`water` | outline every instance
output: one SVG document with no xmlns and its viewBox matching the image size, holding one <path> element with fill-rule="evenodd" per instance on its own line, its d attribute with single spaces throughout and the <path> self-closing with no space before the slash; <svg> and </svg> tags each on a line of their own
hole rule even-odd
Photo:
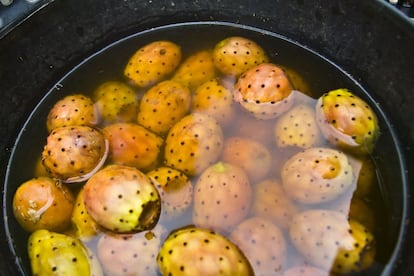
<svg viewBox="0 0 414 276">
<path fill-rule="evenodd" d="M 375 237 L 378 241 L 375 262 L 366 274 L 378 275 L 386 266 L 391 257 L 398 238 L 399 226 L 402 208 L 398 198 L 401 187 L 397 189 L 391 187 L 402 184 L 401 170 L 397 147 L 385 117 L 379 108 L 364 89 L 348 74 L 332 63 L 315 53 L 279 35 L 243 26 L 221 23 L 193 23 L 168 26 L 145 31 L 117 41 L 88 58 L 56 82 L 31 114 L 18 137 L 8 166 L 5 196 L 5 209 L 6 227 L 10 236 L 10 244 L 17 257 L 16 261 L 19 269 L 25 274 L 29 274 L 30 268 L 26 246 L 28 234 L 23 231 L 14 219 L 11 206 L 14 192 L 20 184 L 33 177 L 35 168 L 47 137 L 46 120 L 48 112 L 55 102 L 67 95 L 78 93 L 89 95 L 103 82 L 112 81 L 124 81 L 123 70 L 130 56 L 140 47 L 150 42 L 158 40 L 170 40 L 182 46 L 183 58 L 198 50 L 212 48 L 219 41 L 230 36 L 241 36 L 251 39 L 263 47 L 273 63 L 282 65 L 290 72 L 296 72 L 306 83 L 305 91 L 315 99 L 324 93 L 334 89 L 345 87 L 368 102 L 378 116 L 382 132 L 376 148 L 371 158 L 375 164 L 376 185 L 369 196 L 364 199 L 372 208 L 375 215 L 376 225 L 374 232 Z M 169 228 L 182 226 L 192 222 L 188 215 L 182 217 L 182 221 L 176 220 Z M 234 130 L 224 129 L 225 134 L 231 135 Z M 143 89 L 137 93 L 144 93 Z"/>
</svg>

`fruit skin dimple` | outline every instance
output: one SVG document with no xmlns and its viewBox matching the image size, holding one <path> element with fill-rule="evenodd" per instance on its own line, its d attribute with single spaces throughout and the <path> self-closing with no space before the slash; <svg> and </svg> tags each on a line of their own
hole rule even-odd
<svg viewBox="0 0 414 276">
<path fill-rule="evenodd" d="M 138 105 L 139 101 L 135 91 L 131 87 L 126 84 L 122 82 L 116 81 L 109 81 L 100 85 L 94 92 L 95 105 L 98 112 L 104 124 L 119 122 L 130 122 L 135 121 L 138 110 Z"/>
<path fill-rule="evenodd" d="M 316 111 L 317 121 L 324 136 L 333 144 L 352 151 L 358 154 L 364 154 L 372 152 L 372 151 L 380 133 L 377 116 L 368 104 L 349 90 L 341 88 L 327 92 L 319 98 L 316 105 Z"/>
<path fill-rule="evenodd" d="M 77 180 L 82 181 L 84 176 L 101 166 L 106 159 L 107 151 L 107 141 L 101 132 L 97 129 L 87 126 L 68 126 L 55 128 L 47 137 L 47 141 L 42 153 L 42 161 L 47 170 L 52 176 L 60 179 L 66 182 L 71 182 Z"/>
<path fill-rule="evenodd" d="M 76 94 L 67 96 L 55 103 L 51 110 L 49 111 L 46 122 L 47 128 L 49 132 L 58 127 L 80 125 L 86 125 L 91 126 L 95 125 L 99 122 L 98 113 L 95 108 L 92 99 L 85 95 L 81 94 Z"/>
<path fill-rule="evenodd" d="M 225 232 L 229 231 L 246 217 L 250 210 L 252 198 L 252 189 L 248 178 L 245 172 L 241 168 L 227 163 L 220 162 L 208 167 L 200 176 L 194 188 L 193 223 L 198 227 L 210 229 L 221 232 Z"/>
<path fill-rule="evenodd" d="M 216 76 L 216 71 L 215 66 L 213 60 L 212 52 L 208 50 L 202 50 L 193 54 L 184 60 L 179 66 L 174 74 L 172 78 L 173 81 L 176 81 L 186 86 L 193 91 L 201 84 L 212 79 Z"/>
<path fill-rule="evenodd" d="M 70 220 L 75 198 L 72 192 L 63 184 L 59 180 L 55 180 L 48 177 L 40 177 L 28 180 L 20 185 L 14 195 L 13 200 L 13 212 L 15 217 L 19 223 L 26 231 L 31 232 L 41 229 L 46 229 L 52 231 L 63 231 L 70 226 Z"/>
<path fill-rule="evenodd" d="M 152 85 L 166 77 L 174 71 L 180 63 L 182 54 L 179 46 L 173 42 L 169 41 L 154 41 L 138 49 L 130 58 L 124 70 L 124 75 L 135 85 L 143 88 Z"/>
<path fill-rule="evenodd" d="M 166 138 L 164 155 L 165 165 L 174 168 L 183 172 L 190 176 L 200 174 L 206 168 L 217 161 L 221 153 L 223 146 L 223 136 L 222 129 L 214 118 L 206 114 L 200 113 L 192 113 L 183 118 L 171 128 Z"/>
<path fill-rule="evenodd" d="M 139 125 L 131 123 L 114 123 L 103 128 L 104 135 L 109 142 L 109 154 L 108 159 L 114 163 L 121 165 L 132 166 L 144 171 L 148 171 L 156 167 L 163 142 L 162 138 Z"/>
<path fill-rule="evenodd" d="M 153 228 L 158 221 L 161 209 L 161 200 L 155 187 L 147 176 L 139 170 L 133 167 L 118 165 L 109 165 L 92 176 L 85 184 L 83 197 L 85 206 L 89 214 L 98 224 L 107 229 L 119 233 L 126 233 L 143 231 Z"/>
<path fill-rule="evenodd" d="M 237 77 L 247 70 L 256 65 L 263 63 L 268 62 L 268 58 L 263 48 L 253 41 L 247 38 L 235 36 L 233 37 L 229 37 L 217 43 L 213 51 L 213 57 L 215 66 L 223 75 L 231 75 Z"/>
<path fill-rule="evenodd" d="M 189 89 L 185 86 L 178 82 L 170 80 L 166 80 L 155 85 L 145 92 L 140 104 L 140 108 L 137 119 L 138 123 L 153 132 L 160 135 L 165 135 L 172 126 L 189 113 L 191 102 L 191 94 Z"/>
<path fill-rule="evenodd" d="M 157 259 L 158 266 L 162 275 L 205 275 L 209 276 L 222 275 L 245 275 L 247 276 L 254 275 L 251 265 L 241 251 L 233 243 L 223 236 L 210 230 L 194 227 L 189 227 L 174 231 L 170 234 L 161 247 Z"/>
<path fill-rule="evenodd" d="M 83 245 L 81 241 L 66 235 L 42 229 L 34 232 L 30 235 L 28 242 L 28 252 L 31 265 L 32 273 L 34 275 L 78 275 L 80 276 L 87 275 L 102 275 L 98 273 L 93 274 L 93 268 L 92 261 L 90 261 L 88 251 Z"/>
<path fill-rule="evenodd" d="M 259 119 L 272 119 L 287 111 L 293 105 L 293 88 L 288 78 L 281 68 L 271 63 L 264 63 L 253 67 L 246 71 L 238 78 L 233 91 L 233 99 L 237 102 L 246 110 Z"/>
</svg>

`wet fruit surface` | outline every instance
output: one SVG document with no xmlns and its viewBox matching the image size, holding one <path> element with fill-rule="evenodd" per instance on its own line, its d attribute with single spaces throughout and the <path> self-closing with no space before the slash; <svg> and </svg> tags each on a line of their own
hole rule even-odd
<svg viewBox="0 0 414 276">
<path fill-rule="evenodd" d="M 86 89 L 67 90 L 65 95 L 55 101 L 58 111 L 52 110 L 50 114 L 71 110 L 64 120 L 75 124 L 55 127 L 49 132 L 46 122 L 43 144 L 37 146 L 43 154 L 36 154 L 34 174 L 58 183 L 72 194 L 71 204 L 61 209 L 65 200 L 56 194 L 54 208 L 48 208 L 47 212 L 60 214 L 61 220 L 52 220 L 63 229 L 41 225 L 45 241 L 57 237 L 62 244 L 82 244 L 82 248 L 61 255 L 74 254 L 83 260 L 81 272 L 94 267 L 104 275 L 164 274 L 213 275 L 220 273 L 231 275 L 291 275 L 296 273 L 322 275 L 367 272 L 377 269 L 383 257 L 377 253 L 385 250 L 374 241 L 384 239 L 384 222 L 375 208 L 380 201 L 374 193 L 378 193 L 375 156 L 369 155 L 375 147 L 379 131 L 374 111 L 358 97 L 359 90 L 332 87 L 346 87 L 347 82 L 335 82 L 316 88 L 323 81 L 308 77 L 310 72 L 294 66 L 294 59 L 283 59 L 283 52 L 248 37 L 226 35 L 195 48 L 180 40 L 154 39 L 140 42 L 125 52 L 120 66 L 98 72 L 117 72 L 114 77 L 92 82 L 86 95 L 72 92 Z M 32 271 L 50 270 L 49 264 L 38 263 L 33 252 L 44 252 L 39 258 L 57 259 L 46 241 L 40 245 L 28 245 L 29 260 L 36 264 Z M 15 204 L 16 210 L 28 210 L 49 201 L 21 185 L 27 196 Z M 33 232 L 40 228 L 29 228 L 27 219 L 20 219 L 17 211 L 15 217 L 26 231 Z M 357 146 L 345 145 L 344 136 L 350 136 Z M 38 215 L 46 206 L 29 212 L 45 219 L 47 214 Z M 62 268 L 75 269 L 67 259 Z M 83 250 L 88 257 L 83 259 Z"/>
</svg>

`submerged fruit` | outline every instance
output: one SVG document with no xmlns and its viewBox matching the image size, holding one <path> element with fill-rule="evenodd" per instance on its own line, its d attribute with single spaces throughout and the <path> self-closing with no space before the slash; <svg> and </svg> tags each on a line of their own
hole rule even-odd
<svg viewBox="0 0 414 276">
<path fill-rule="evenodd" d="M 100 85 L 94 92 L 95 105 L 104 124 L 110 123 L 121 122 L 130 122 L 135 121 L 138 110 L 138 98 L 135 91 L 125 83 L 117 81 L 109 81 Z"/>
<path fill-rule="evenodd" d="M 102 275 L 100 267 L 94 267 L 97 263 L 90 259 L 88 251 L 84 246 L 81 241 L 66 235 L 45 230 L 37 230 L 30 235 L 28 242 L 28 252 L 31 265 L 32 275 L 71 275 L 75 276 L 92 275 Z"/>
<path fill-rule="evenodd" d="M 162 275 L 208 275 L 212 276 L 219 275 L 253 275 L 252 269 L 248 261 L 241 251 L 231 242 L 223 236 L 210 230 L 193 227 L 189 227 L 172 232 L 163 244 L 157 257 L 157 262 Z"/>
<path fill-rule="evenodd" d="M 71 218 L 72 224 L 74 227 L 75 232 L 75 236 L 81 240 L 89 240 L 100 232 L 101 232 L 101 228 L 89 214 L 86 208 L 84 203 L 83 188 L 78 192 L 76 199 Z"/>
<path fill-rule="evenodd" d="M 156 224 L 159 218 L 161 207 L 161 201 L 157 190 L 147 176 L 136 168 L 118 165 L 111 165 L 106 167 L 98 172 L 88 180 L 84 187 L 84 202 L 86 209 L 93 219 L 100 225 L 109 230 L 120 233 L 137 232 L 147 230 L 153 228 Z"/>
<path fill-rule="evenodd" d="M 276 225 L 265 219 L 258 217 L 252 217 L 240 223 L 230 234 L 230 240 L 234 242 L 242 251 L 246 256 L 253 268 L 255 275 L 276 275 L 280 273 L 284 267 L 286 256 L 286 243 L 283 233 Z"/>
<path fill-rule="evenodd" d="M 113 163 L 121 165 L 132 166 L 144 171 L 152 169 L 156 167 L 163 142 L 162 138 L 139 125 L 131 123 L 114 123 L 103 128 L 103 132 L 106 138 L 109 142 L 109 158 Z"/>
<path fill-rule="evenodd" d="M 221 153 L 223 145 L 223 136 L 222 129 L 214 118 L 208 115 L 201 113 L 193 113 L 183 118 L 171 128 L 166 138 L 164 159 L 167 166 L 172 167 L 189 175 L 195 175 L 200 173 L 210 165 L 217 161 Z"/>
<path fill-rule="evenodd" d="M 165 78 L 175 70 L 181 60 L 181 47 L 170 41 L 154 41 L 139 48 L 130 58 L 124 70 L 124 75 L 131 80 L 133 84 L 139 87 L 147 87 Z"/>
<path fill-rule="evenodd" d="M 156 259 L 163 237 L 165 230 L 162 226 L 158 226 L 149 232 L 143 232 L 131 234 L 123 234 L 105 233 L 99 238 L 97 246 L 97 254 L 106 275 L 145 275 L 149 276 L 153 275 L 157 275 L 157 263 Z"/>
<path fill-rule="evenodd" d="M 47 138 L 47 143 L 44 147 L 42 154 L 42 161 L 47 170 L 52 176 L 60 179 L 65 182 L 80 182 L 87 179 L 97 170 L 102 166 L 106 159 L 108 151 L 108 142 L 100 131 L 94 128 L 86 126 L 68 126 L 56 128 L 51 132 Z"/>
<path fill-rule="evenodd" d="M 168 220 L 172 220 L 185 212 L 191 206 L 193 199 L 193 186 L 191 180 L 183 173 L 170 167 L 159 167 L 147 173 L 147 176 L 152 180 L 160 195 L 162 203 L 162 218 Z"/>
<path fill-rule="evenodd" d="M 55 180 L 48 177 L 40 177 L 28 180 L 19 186 L 13 197 L 13 212 L 15 217 L 19 223 L 26 231 L 31 232 L 41 229 L 46 229 L 52 231 L 62 231 L 69 227 L 70 223 L 71 215 L 75 199 L 71 191 L 63 184 L 59 180 Z"/>
<path fill-rule="evenodd" d="M 49 132 L 58 127 L 80 125 L 85 125 L 92 126 L 98 124 L 98 114 L 94 106 L 93 102 L 88 96 L 81 94 L 75 94 L 67 96 L 55 103 L 51 110 L 49 112 L 47 118 L 47 128 Z"/>
<path fill-rule="evenodd" d="M 213 53 L 214 63 L 217 69 L 223 74 L 237 77 L 247 70 L 254 66 L 268 61 L 268 57 L 262 47 L 255 42 L 247 38 L 235 36 L 224 39 L 216 44 Z"/>
<path fill-rule="evenodd" d="M 178 82 L 170 80 L 166 80 L 155 85 L 145 92 L 140 104 L 140 110 L 137 117 L 138 123 L 154 133 L 161 135 L 167 133 L 170 128 L 181 119 L 190 112 L 191 98 L 191 94 L 189 89 L 185 86 Z"/>
<path fill-rule="evenodd" d="M 365 101 L 346 89 L 337 89 L 326 93 L 317 100 L 316 109 L 317 120 L 321 130 L 325 137 L 333 144 L 353 151 L 357 153 L 368 153 L 372 152 L 376 141 L 379 135 L 379 129 L 378 120 L 374 112 L 371 108 Z"/>
<path fill-rule="evenodd" d="M 272 119 L 287 111 L 293 105 L 293 88 L 288 78 L 281 68 L 271 63 L 264 63 L 251 68 L 242 74 L 238 79 L 233 91 L 233 98 L 245 109 L 259 119 Z"/>
<path fill-rule="evenodd" d="M 301 203 L 310 204 L 320 203 L 334 200 L 347 191 L 355 187 L 355 177 L 353 169 L 347 155 L 334 149 L 326 148 L 310 148 L 291 157 L 284 165 L 281 173 L 283 186 L 287 194 L 293 199 Z"/>
<path fill-rule="evenodd" d="M 243 170 L 236 166 L 226 163 L 219 162 L 207 168 L 200 176 L 194 188 L 194 196 L 193 223 L 197 226 L 203 228 L 211 229 L 224 232 L 228 231 L 242 221 L 247 215 L 250 210 L 252 195 L 249 179 Z"/>
</svg>

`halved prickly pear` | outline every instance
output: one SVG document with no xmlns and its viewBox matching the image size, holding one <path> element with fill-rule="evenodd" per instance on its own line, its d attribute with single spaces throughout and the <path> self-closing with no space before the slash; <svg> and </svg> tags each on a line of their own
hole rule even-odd
<svg viewBox="0 0 414 276">
<path fill-rule="evenodd" d="M 314 109 L 309 106 L 302 104 L 300 104 L 295 106 L 280 117 L 275 125 L 275 130 L 274 130 L 277 146 L 284 147 L 292 146 L 302 148 L 309 148 L 317 145 L 320 141 L 320 132 L 315 117 Z"/>
<path fill-rule="evenodd" d="M 158 162 L 158 159 L 163 142 L 162 138 L 139 125 L 131 123 L 114 123 L 103 128 L 104 135 L 109 142 L 109 158 L 113 163 L 128 166 L 132 166 L 145 171 L 155 168 Z"/>
<path fill-rule="evenodd" d="M 166 80 L 155 85 L 145 92 L 141 101 L 138 116 L 138 123 L 151 131 L 161 135 L 167 133 L 172 126 L 189 113 L 191 102 L 191 94 L 189 89 L 185 86 L 178 82 L 170 80 Z"/>
<path fill-rule="evenodd" d="M 346 89 L 336 89 L 322 95 L 318 100 L 316 107 L 316 111 L 317 121 L 323 134 L 332 144 L 352 150 L 356 153 L 370 153 L 373 149 L 376 141 L 379 135 L 379 128 L 377 116 L 368 104 L 362 99 Z"/>
<path fill-rule="evenodd" d="M 233 98 L 245 109 L 259 119 L 272 119 L 287 111 L 293 105 L 293 88 L 288 78 L 281 68 L 272 63 L 263 63 L 249 69 L 240 76 L 237 81 L 233 91 Z"/>
<path fill-rule="evenodd" d="M 166 231 L 162 226 L 158 225 L 149 232 L 143 232 L 131 234 L 125 234 L 105 233 L 99 238 L 97 246 L 97 254 L 106 275 L 157 275 L 157 270 L 158 270 L 156 258 Z"/>
<path fill-rule="evenodd" d="M 153 228 L 156 224 L 159 218 L 161 207 L 161 200 L 155 187 L 147 176 L 139 170 L 133 167 L 117 165 L 110 165 L 99 171 L 88 180 L 84 187 L 83 198 L 86 209 L 92 218 L 101 226 L 114 232 L 123 233 L 144 231 Z"/>
<path fill-rule="evenodd" d="M 15 217 L 24 230 L 31 232 L 41 229 L 46 229 L 52 231 L 63 231 L 70 226 L 70 219 L 75 200 L 73 193 L 63 184 L 59 180 L 55 180 L 48 177 L 37 177 L 29 180 L 20 185 L 13 196 L 13 212 Z"/>
<path fill-rule="evenodd" d="M 297 202 L 308 204 L 312 204 L 325 202 L 333 200 L 350 189 L 355 188 L 355 177 L 354 172 L 347 155 L 337 150 L 328 148 L 310 148 L 291 157 L 283 166 L 281 174 L 283 187 L 288 195 Z"/>
<path fill-rule="evenodd" d="M 201 84 L 195 91 L 193 95 L 192 102 L 192 111 L 197 112 L 205 113 L 215 118 L 221 126 L 225 126 L 232 122 L 235 114 L 233 103 L 232 95 L 230 91 L 222 85 L 221 85 L 217 79 L 211 79 Z"/>
<path fill-rule="evenodd" d="M 42 161 L 47 170 L 52 176 L 60 179 L 64 182 L 80 182 L 87 179 L 97 170 L 102 166 L 106 159 L 108 151 L 108 142 L 103 135 L 98 129 L 87 126 L 67 126 L 56 128 L 52 131 L 47 138 L 47 143 L 44 147 L 42 154 Z"/>
<path fill-rule="evenodd" d="M 292 217 L 299 212 L 299 208 L 289 197 L 284 190 L 282 185 L 280 181 L 275 179 L 266 179 L 258 183 L 253 186 L 253 194 L 252 213 L 256 216 L 265 218 L 269 220 L 279 227 L 283 229 L 287 229 L 289 227 Z"/>
<path fill-rule="evenodd" d="M 159 167 L 147 173 L 147 176 L 150 178 L 157 189 L 160 195 L 162 203 L 162 219 L 171 220 L 184 213 L 190 206 L 193 200 L 193 186 L 191 180 L 183 173 L 175 169 L 167 167 Z"/>
<path fill-rule="evenodd" d="M 200 176 L 194 188 L 193 223 L 197 226 L 203 228 L 212 229 L 216 231 L 225 232 L 230 230 L 244 219 L 250 211 L 252 196 L 252 189 L 248 178 L 246 174 L 241 168 L 227 163 L 219 162 L 207 168 Z"/>
<path fill-rule="evenodd" d="M 131 122 L 136 120 L 138 109 L 138 98 L 135 91 L 125 83 L 117 81 L 109 81 L 100 85 L 94 92 L 95 105 L 100 116 L 104 123 L 105 124 L 109 123 L 122 122 Z"/>
<path fill-rule="evenodd" d="M 252 266 L 255 275 L 279 275 L 284 268 L 286 256 L 286 242 L 283 233 L 278 227 L 268 220 L 258 217 L 252 217 L 241 222 L 231 233 L 229 239 L 233 242 L 240 248 L 247 258 Z"/>
<path fill-rule="evenodd" d="M 222 157 L 222 161 L 235 165 L 243 169 L 249 178 L 252 183 L 262 179 L 267 175 L 269 171 L 271 166 L 271 162 L 272 158 L 269 150 L 262 144 L 252 139 L 240 137 L 230 137 L 225 140 L 223 150 Z"/>
<path fill-rule="evenodd" d="M 157 262 L 162 275 L 206 275 L 210 276 L 219 275 L 253 275 L 253 271 L 249 262 L 237 246 L 223 236 L 213 231 L 194 227 L 189 227 L 172 232 L 164 242 L 157 257 Z"/>
<path fill-rule="evenodd" d="M 214 118 L 206 114 L 200 113 L 193 113 L 183 118 L 171 128 L 167 136 L 165 144 L 165 165 L 181 171 L 189 175 L 195 175 L 200 173 L 206 168 L 217 161 L 221 153 L 223 146 L 223 136 L 222 129 Z"/>
<path fill-rule="evenodd" d="M 85 95 L 81 94 L 76 94 L 67 96 L 55 103 L 55 104 L 49 112 L 47 118 L 47 128 L 49 132 L 58 127 L 78 125 L 86 125 L 91 126 L 95 125 L 99 122 L 98 115 L 93 103 L 92 99 Z"/>
<path fill-rule="evenodd" d="M 208 50 L 200 50 L 185 59 L 179 66 L 173 76 L 171 80 L 181 83 L 186 86 L 192 90 L 196 89 L 201 84 L 212 79 L 216 76 L 216 69 L 213 60 L 212 52 Z"/>
<path fill-rule="evenodd" d="M 216 44 L 213 52 L 214 64 L 219 71 L 225 75 L 232 75 L 237 77 L 247 70 L 256 65 L 263 63 L 268 62 L 268 58 L 263 48 L 250 39 L 243 37 L 235 36 L 226 38 Z"/>
<path fill-rule="evenodd" d="M 42 229 L 34 232 L 30 235 L 28 242 L 28 250 L 32 273 L 34 275 L 77 275 L 81 276 L 86 275 L 102 275 L 100 267 L 93 267 L 99 263 L 90 260 L 88 251 L 84 246 L 80 240 L 66 235 Z"/>
<path fill-rule="evenodd" d="M 85 206 L 84 201 L 83 192 L 83 188 L 77 193 L 75 204 L 72 213 L 71 220 L 74 227 L 75 236 L 81 240 L 89 240 L 101 232 L 101 228 L 89 214 Z"/>
<path fill-rule="evenodd" d="M 139 87 L 148 87 L 163 79 L 173 72 L 177 67 L 181 60 L 181 55 L 182 55 L 180 46 L 170 41 L 155 41 L 141 47 L 131 56 L 124 70 L 124 75 L 131 80 L 133 84 Z"/>
</svg>

